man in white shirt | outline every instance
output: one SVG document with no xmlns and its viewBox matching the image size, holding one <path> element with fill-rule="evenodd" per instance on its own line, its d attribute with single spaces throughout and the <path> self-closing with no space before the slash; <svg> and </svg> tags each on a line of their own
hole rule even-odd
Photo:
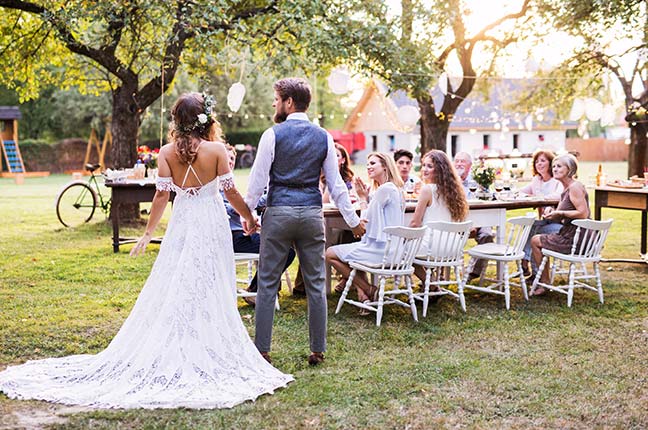
<svg viewBox="0 0 648 430">
<path fill-rule="evenodd" d="M 299 78 L 285 78 L 274 83 L 275 96 L 273 104 L 275 110 L 274 121 L 276 125 L 266 130 L 260 140 L 255 161 L 251 171 L 246 202 L 251 209 L 255 207 L 264 190 L 268 186 L 267 208 L 264 214 L 261 240 L 255 315 L 256 324 L 255 343 L 262 355 L 269 361 L 275 301 L 284 265 L 293 242 L 298 254 L 308 302 L 309 329 L 311 354 L 308 359 L 309 365 L 318 365 L 323 361 L 326 348 L 327 307 L 325 284 L 324 247 L 325 243 L 322 208 L 322 197 L 319 186 L 320 172 L 323 171 L 330 196 L 357 238 L 365 233 L 364 224 L 358 217 L 350 201 L 347 188 L 339 173 L 335 148 L 332 136 L 323 129 L 310 122 L 305 112 L 311 102 L 311 91 L 308 82 Z"/>
</svg>

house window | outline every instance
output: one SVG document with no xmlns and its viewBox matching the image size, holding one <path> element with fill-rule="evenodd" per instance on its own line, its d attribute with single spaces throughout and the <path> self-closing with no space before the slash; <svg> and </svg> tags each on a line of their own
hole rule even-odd
<svg viewBox="0 0 648 430">
<path fill-rule="evenodd" d="M 513 134 L 513 149 L 518 149 L 519 151 L 519 134 Z"/>
<path fill-rule="evenodd" d="M 458 152 L 458 144 L 459 136 L 457 135 L 451 135 L 451 155 L 454 159 L 454 155 Z"/>
<path fill-rule="evenodd" d="M 488 150 L 489 149 L 490 141 L 490 135 L 486 134 L 484 135 L 483 136 L 483 148 L 484 150 Z"/>
<path fill-rule="evenodd" d="M 371 137 L 372 141 L 372 152 L 377 152 L 378 150 L 378 140 L 376 135 L 372 135 Z"/>
<path fill-rule="evenodd" d="M 394 152 L 396 149 L 395 136 L 393 135 L 388 135 L 389 146 L 389 150 L 390 152 Z"/>
</svg>

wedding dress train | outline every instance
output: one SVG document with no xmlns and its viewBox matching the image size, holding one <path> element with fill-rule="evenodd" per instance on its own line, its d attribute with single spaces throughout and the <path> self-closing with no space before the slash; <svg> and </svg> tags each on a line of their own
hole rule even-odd
<svg viewBox="0 0 648 430">
<path fill-rule="evenodd" d="M 220 180 L 233 181 L 231 176 L 215 179 L 199 188 L 181 189 L 168 178 L 158 178 L 158 189 L 176 192 L 172 215 L 160 250 L 151 272 L 130 314 L 117 334 L 106 349 L 95 355 L 86 354 L 32 361 L 0 371 L 0 390 L 15 399 L 37 399 L 66 404 L 103 408 L 227 408 L 287 385 L 294 378 L 279 371 L 263 359 L 250 339 L 238 313 L 235 288 L 235 268 L 227 215 L 218 189 Z"/>
</svg>

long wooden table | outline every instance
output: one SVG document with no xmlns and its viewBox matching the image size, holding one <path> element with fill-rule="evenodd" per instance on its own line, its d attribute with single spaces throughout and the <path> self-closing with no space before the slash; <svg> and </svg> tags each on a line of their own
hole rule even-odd
<svg viewBox="0 0 648 430">
<path fill-rule="evenodd" d="M 496 227 L 495 241 L 498 243 L 503 243 L 505 239 L 506 227 L 506 214 L 507 210 L 521 209 L 533 209 L 545 206 L 556 206 L 559 200 L 552 200 L 533 198 L 523 198 L 525 199 L 513 200 L 475 201 L 469 201 L 470 208 L 468 219 L 473 221 L 473 227 Z M 326 242 L 326 247 L 334 245 L 331 241 L 333 229 L 351 230 L 343 219 L 337 208 L 325 207 L 324 211 Z M 405 226 L 409 223 L 415 209 L 415 203 L 408 203 L 405 213 Z M 330 292 L 331 286 L 331 267 L 326 264 L 326 280 L 327 292 Z M 498 264 L 498 277 L 501 277 L 501 268 Z"/>
<path fill-rule="evenodd" d="M 105 186 L 111 189 L 111 218 L 113 230 L 113 240 L 112 238 L 113 250 L 115 253 L 119 252 L 119 246 L 124 244 L 137 242 L 137 238 L 127 237 L 121 237 L 119 233 L 120 225 L 119 209 L 122 203 L 131 203 L 152 202 L 156 190 L 154 182 L 145 180 L 131 180 L 126 182 L 114 182 L 106 181 Z M 152 238 L 151 243 L 161 243 L 162 238 Z M 175 196 L 172 192 L 170 199 L 172 202 Z"/>
<path fill-rule="evenodd" d="M 648 263 L 647 228 L 648 200 L 648 189 L 644 188 L 638 189 L 631 189 L 606 186 L 595 187 L 595 219 L 601 220 L 601 209 L 605 207 L 641 211 L 641 236 L 640 249 L 641 259 L 605 259 L 605 261 L 615 261 Z"/>
</svg>

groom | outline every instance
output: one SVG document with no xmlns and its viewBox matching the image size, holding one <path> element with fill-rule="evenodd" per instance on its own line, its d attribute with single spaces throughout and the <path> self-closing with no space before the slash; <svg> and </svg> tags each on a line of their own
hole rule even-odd
<svg viewBox="0 0 648 430">
<path fill-rule="evenodd" d="M 324 359 L 323 353 L 326 349 L 327 306 L 325 286 L 324 247 L 325 243 L 322 208 L 322 198 L 319 186 L 320 174 L 323 170 L 330 195 L 356 237 L 364 235 L 364 223 L 360 221 L 351 204 L 346 186 L 339 173 L 333 138 L 325 130 L 311 123 L 305 113 L 311 101 L 311 90 L 307 81 L 300 78 L 284 78 L 274 84 L 274 121 L 277 125 L 265 131 L 260 140 L 255 161 L 251 171 L 246 203 L 251 208 L 255 207 L 265 188 L 268 184 L 267 207 L 263 217 L 258 274 L 258 287 L 255 312 L 256 327 L 255 344 L 265 359 L 269 361 L 275 300 L 283 268 L 291 246 L 294 242 L 299 259 L 307 296 L 310 344 L 311 354 L 308 359 L 309 365 L 319 365 Z"/>
</svg>

